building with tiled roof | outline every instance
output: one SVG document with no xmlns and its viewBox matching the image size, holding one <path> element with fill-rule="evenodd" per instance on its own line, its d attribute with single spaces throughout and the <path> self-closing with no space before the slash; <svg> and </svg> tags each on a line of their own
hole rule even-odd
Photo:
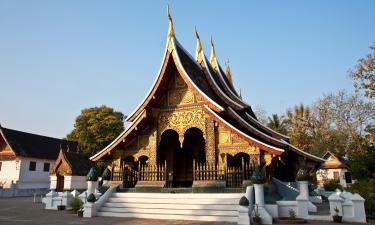
<svg viewBox="0 0 375 225">
<path fill-rule="evenodd" d="M 301 150 L 290 144 L 290 138 L 273 130 L 259 122 L 250 105 L 244 101 L 235 88 L 232 79 L 232 75 L 228 67 L 225 73 L 216 56 L 214 44 L 211 36 L 211 54 L 209 58 L 205 55 L 197 30 L 195 34 L 197 43 L 195 57 L 191 56 L 177 39 L 173 26 L 172 19 L 169 14 L 169 27 L 164 55 L 160 69 L 151 88 L 144 98 L 127 119 L 130 124 L 115 140 L 102 150 L 89 159 L 95 161 L 104 160 L 110 162 L 113 172 L 120 174 L 136 174 L 131 184 L 154 185 L 156 181 L 160 181 L 158 185 L 182 186 L 186 187 L 204 185 L 223 185 L 228 187 L 241 186 L 244 181 L 248 179 L 255 165 L 263 164 L 268 177 L 276 177 L 284 181 L 293 181 L 299 167 L 303 166 L 315 171 L 325 160 Z M 142 177 L 143 171 L 148 171 L 149 178 Z M 237 177 L 238 173 L 232 171 L 240 171 L 241 175 Z M 150 171 L 154 171 L 154 178 Z"/>
<path fill-rule="evenodd" d="M 34 134 L 2 127 L 0 125 L 0 183 L 3 188 L 15 187 L 18 189 L 49 189 L 49 174 L 51 169 L 54 165 L 54 161 L 55 161 L 61 148 L 77 149 L 77 143 L 60 139 Z"/>
</svg>

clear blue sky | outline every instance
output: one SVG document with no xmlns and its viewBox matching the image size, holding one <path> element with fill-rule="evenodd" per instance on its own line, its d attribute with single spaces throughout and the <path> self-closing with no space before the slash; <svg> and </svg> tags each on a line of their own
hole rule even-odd
<svg viewBox="0 0 375 225">
<path fill-rule="evenodd" d="M 160 65 L 165 45 L 168 26 L 166 15 L 166 2 L 170 3 L 177 38 L 193 55 L 195 48 L 194 25 L 198 28 L 205 53 L 209 54 L 209 35 L 213 33 L 218 59 L 223 64 L 229 58 L 236 87 L 241 88 L 244 99 L 253 106 L 261 105 L 268 113 L 284 113 L 286 109 L 300 103 L 310 104 L 325 93 L 345 89 L 352 90 L 352 83 L 348 78 L 347 71 L 355 65 L 357 60 L 369 52 L 368 48 L 375 40 L 375 1 L 325 1 L 182 1 L 84 1 L 0 0 L 0 123 L 6 127 L 63 138 L 73 127 L 74 120 L 82 108 L 106 104 L 128 115 L 141 100 L 153 82 Z"/>
</svg>

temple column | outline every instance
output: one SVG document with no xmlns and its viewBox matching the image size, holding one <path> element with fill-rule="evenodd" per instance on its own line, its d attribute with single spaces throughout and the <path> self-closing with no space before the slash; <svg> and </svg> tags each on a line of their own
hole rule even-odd
<svg viewBox="0 0 375 225">
<path fill-rule="evenodd" d="M 206 161 L 211 164 L 212 164 L 216 163 L 215 156 L 215 138 L 214 121 L 209 119 L 206 119 L 205 123 L 206 125 L 205 135 L 205 139 L 206 143 L 205 142 L 206 154 Z"/>
<path fill-rule="evenodd" d="M 150 141 L 153 143 L 150 143 L 150 150 L 148 157 L 149 157 L 149 161 L 148 159 L 150 165 L 156 165 L 156 159 L 158 143 L 158 134 L 157 129 L 155 129 L 152 134 L 152 137 Z"/>
</svg>

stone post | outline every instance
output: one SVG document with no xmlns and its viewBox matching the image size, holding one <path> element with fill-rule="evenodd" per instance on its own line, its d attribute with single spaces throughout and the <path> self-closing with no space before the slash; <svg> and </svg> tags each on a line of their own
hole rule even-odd
<svg viewBox="0 0 375 225">
<path fill-rule="evenodd" d="M 272 224 L 272 218 L 265 208 L 264 193 L 264 184 L 254 184 L 255 194 L 255 203 L 257 207 L 258 212 L 260 216 L 262 224 Z M 254 208 L 253 215 L 255 214 L 255 210 Z"/>
<path fill-rule="evenodd" d="M 61 204 L 66 206 L 67 209 L 70 205 L 70 202 L 73 196 L 70 192 L 66 191 L 64 192 L 63 192 L 61 197 L 62 199 L 62 200 Z"/>
<path fill-rule="evenodd" d="M 246 194 L 245 195 L 248 200 L 249 200 L 249 211 L 252 212 L 253 208 L 254 203 L 253 205 L 254 200 L 253 195 L 254 191 L 254 187 L 252 186 L 247 186 L 246 190 Z"/>
<path fill-rule="evenodd" d="M 87 191 L 87 195 L 88 197 L 91 193 L 95 194 L 95 190 L 97 187 L 98 182 L 96 181 L 87 181 L 88 187 Z"/>
<path fill-rule="evenodd" d="M 84 208 L 83 217 L 90 218 L 95 216 L 96 212 L 96 210 L 95 203 L 88 202 L 84 204 Z"/>
<path fill-rule="evenodd" d="M 306 198 L 308 201 L 309 197 L 309 191 L 308 186 L 309 182 L 307 181 L 298 181 L 299 184 L 300 196 Z"/>
<path fill-rule="evenodd" d="M 296 213 L 299 218 L 307 218 L 308 216 L 309 198 L 308 181 L 298 181 L 299 183 L 299 187 L 300 193 L 297 197 L 296 199 L 297 203 L 297 211 Z"/>
<path fill-rule="evenodd" d="M 89 196 L 91 194 L 95 194 L 95 189 L 97 189 L 98 183 L 98 175 L 96 170 L 95 167 L 92 167 L 88 173 L 86 179 L 87 177 L 87 196 Z"/>
<path fill-rule="evenodd" d="M 339 211 L 338 214 L 339 216 L 343 216 L 343 210 L 342 205 L 343 201 L 344 201 L 342 197 L 340 197 L 340 193 L 337 193 L 330 195 L 328 198 L 330 206 L 330 213 L 331 215 L 335 215 L 336 214 L 335 209 L 336 207 Z"/>
<path fill-rule="evenodd" d="M 54 197 L 57 197 L 58 195 L 57 193 L 51 190 L 50 192 L 46 194 L 46 196 L 43 201 L 44 202 L 46 206 L 45 205 L 45 209 L 53 209 L 53 201 L 52 201 Z"/>
<path fill-rule="evenodd" d="M 366 216 L 365 209 L 364 205 L 365 199 L 363 198 L 358 194 L 353 194 L 350 199 L 352 202 L 353 217 L 351 220 L 347 220 L 345 217 L 345 215 L 343 215 L 343 219 L 344 221 L 353 222 L 366 223 Z"/>
<path fill-rule="evenodd" d="M 245 197 L 247 198 L 249 202 L 249 206 L 248 207 L 240 205 L 238 207 L 238 214 L 239 212 L 238 219 L 238 224 L 249 225 L 250 223 L 251 214 L 253 207 L 253 186 L 249 186 L 246 188 L 246 192 Z"/>
<path fill-rule="evenodd" d="M 255 194 L 255 204 L 259 205 L 257 206 L 259 207 L 263 207 L 264 205 L 264 184 L 254 184 Z"/>
</svg>

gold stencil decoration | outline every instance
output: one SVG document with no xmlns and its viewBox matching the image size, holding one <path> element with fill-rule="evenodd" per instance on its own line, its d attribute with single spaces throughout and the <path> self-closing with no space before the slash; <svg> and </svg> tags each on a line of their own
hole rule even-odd
<svg viewBox="0 0 375 225">
<path fill-rule="evenodd" d="M 183 136 L 186 130 L 192 127 L 200 128 L 202 132 L 205 133 L 205 116 L 203 110 L 199 109 L 197 110 L 175 111 L 170 111 L 162 112 L 159 117 L 159 135 L 161 135 L 164 131 L 168 129 L 172 129 L 176 131 L 181 137 L 181 135 Z"/>
<path fill-rule="evenodd" d="M 168 93 L 168 100 L 169 106 L 176 106 L 180 105 L 193 104 L 194 102 L 194 95 L 190 90 L 186 89 L 177 89 L 173 90 L 170 90 Z"/>
<path fill-rule="evenodd" d="M 237 135 L 232 133 L 232 143 L 248 143 L 242 139 Z"/>
<path fill-rule="evenodd" d="M 221 144 L 230 144 L 230 134 L 229 132 L 225 132 L 221 131 L 220 133 L 219 131 L 218 138 L 218 143 Z"/>
</svg>

